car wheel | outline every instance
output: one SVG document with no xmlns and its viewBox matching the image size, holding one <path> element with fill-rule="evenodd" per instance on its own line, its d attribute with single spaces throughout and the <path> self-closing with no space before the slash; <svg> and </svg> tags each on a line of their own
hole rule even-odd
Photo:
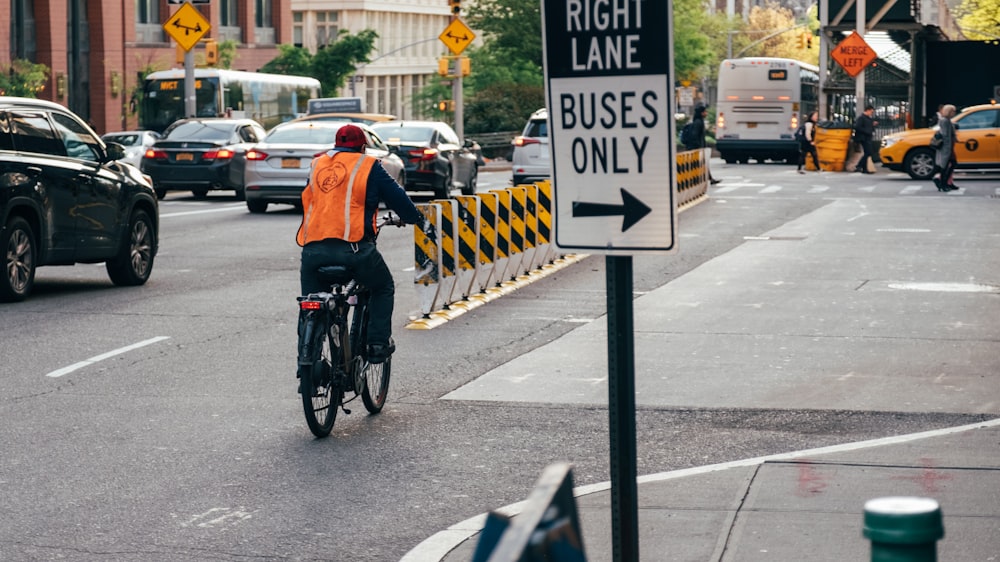
<svg viewBox="0 0 1000 562">
<path fill-rule="evenodd" d="M 903 168 L 914 180 L 929 180 L 934 173 L 935 165 L 935 153 L 928 148 L 918 148 L 909 152 L 904 160 Z"/>
<path fill-rule="evenodd" d="M 167 194 L 167 190 L 164 188 L 155 187 L 154 190 L 156 197 L 161 200 L 164 199 L 166 194 Z"/>
<path fill-rule="evenodd" d="M 191 191 L 196 199 L 203 199 L 207 198 L 208 190 L 209 189 L 204 188 L 194 189 Z"/>
<path fill-rule="evenodd" d="M 517 186 L 523 184 L 525 179 L 523 176 L 518 176 L 514 175 L 512 181 L 513 185 Z"/>
<path fill-rule="evenodd" d="M 245 190 L 242 188 L 238 188 L 235 192 L 234 196 L 236 201 L 244 201 L 245 199 Z"/>
<path fill-rule="evenodd" d="M 33 284 L 35 269 L 36 248 L 34 242 L 34 234 L 26 220 L 20 217 L 12 217 L 8 222 L 0 238 L 0 245 L 4 248 L 6 257 L 4 273 L 0 279 L 0 302 L 12 302 L 24 300 L 31 291 Z"/>
<path fill-rule="evenodd" d="M 265 213 L 269 203 L 265 200 L 259 200 L 255 199 L 253 200 L 247 200 L 246 203 L 248 209 L 250 213 L 258 214 Z"/>
<path fill-rule="evenodd" d="M 131 286 L 142 285 L 148 280 L 153 266 L 155 242 L 155 233 L 152 220 L 144 210 L 135 210 L 131 216 L 125 238 L 121 243 L 117 255 L 106 262 L 106 269 L 111 280 L 115 285 L 124 286 Z"/>
<path fill-rule="evenodd" d="M 478 173 L 478 167 L 474 167 L 471 175 L 464 186 L 461 191 L 463 195 L 473 195 L 476 193 Z"/>
</svg>

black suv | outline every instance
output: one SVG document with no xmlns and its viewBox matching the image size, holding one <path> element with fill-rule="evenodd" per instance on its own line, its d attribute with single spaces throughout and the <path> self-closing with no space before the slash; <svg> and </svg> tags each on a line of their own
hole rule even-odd
<svg viewBox="0 0 1000 562">
<path fill-rule="evenodd" d="M 0 96 L 0 248 L 6 256 L 0 278 L 0 301 L 20 301 L 32 291 L 36 266 L 105 262 L 108 274 L 115 285 L 140 285 L 146 282 L 151 272 L 158 242 L 158 205 L 151 185 L 135 167 L 116 161 L 126 155 L 123 146 L 114 143 L 106 144 L 80 118 L 61 105 L 41 100 Z"/>
</svg>

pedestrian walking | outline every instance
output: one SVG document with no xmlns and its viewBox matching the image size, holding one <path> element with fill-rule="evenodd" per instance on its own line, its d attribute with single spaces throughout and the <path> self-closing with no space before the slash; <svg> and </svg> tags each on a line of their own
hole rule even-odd
<svg viewBox="0 0 1000 562">
<path fill-rule="evenodd" d="M 959 189 L 954 184 L 953 178 L 957 160 L 954 147 L 957 140 L 956 127 L 951 119 L 956 113 L 956 106 L 949 104 L 942 106 L 940 111 L 941 117 L 938 123 L 939 130 L 935 134 L 935 138 L 940 137 L 940 142 L 936 148 L 935 167 L 932 179 L 939 191 L 945 192 Z"/>
<path fill-rule="evenodd" d="M 805 174 L 803 167 L 806 162 L 806 156 L 811 154 L 817 172 L 820 172 L 820 166 L 817 149 L 815 142 L 816 126 L 818 119 L 818 112 L 813 110 L 801 126 L 801 134 L 797 132 L 796 136 L 799 137 L 800 151 L 797 171 L 801 174 Z"/>
<path fill-rule="evenodd" d="M 867 168 L 869 160 L 873 158 L 872 151 L 872 143 L 874 136 L 875 127 L 879 123 L 873 119 L 874 107 L 868 104 L 862 114 L 857 117 L 854 124 L 854 136 L 856 145 L 860 145 L 863 155 L 854 171 L 867 174 L 870 173 Z"/>
<path fill-rule="evenodd" d="M 683 141 L 687 150 L 702 150 L 706 148 L 707 144 L 705 139 L 706 135 L 706 129 L 705 118 L 708 113 L 708 107 L 700 104 L 695 107 L 691 123 L 692 129 L 691 134 L 686 137 Z M 710 183 L 714 185 L 722 181 L 713 178 L 709 169 L 708 174 Z M 705 165 L 708 170 L 708 157 L 706 156 Z"/>
</svg>

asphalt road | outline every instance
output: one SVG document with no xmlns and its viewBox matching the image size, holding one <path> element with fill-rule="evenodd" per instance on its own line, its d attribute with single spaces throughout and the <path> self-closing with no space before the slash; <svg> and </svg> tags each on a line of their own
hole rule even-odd
<svg viewBox="0 0 1000 562">
<path fill-rule="evenodd" d="M 314 440 L 303 421 L 294 374 L 298 250 L 293 238 L 300 216 L 289 207 L 276 206 L 265 215 L 250 215 L 243 204 L 221 195 L 200 202 L 178 192 L 161 203 L 161 248 L 150 283 L 140 288 L 114 288 L 101 265 L 44 268 L 38 271 L 35 294 L 25 303 L 0 305 L 0 451 L 0 560 L 396 560 L 428 536 L 456 522 L 525 497 L 542 469 L 554 460 L 572 461 L 577 485 L 608 480 L 607 408 L 539 393 L 517 401 L 440 399 L 495 369 L 605 314 L 604 258 L 595 255 L 427 332 L 403 328 L 420 310 L 412 285 L 412 233 L 389 228 L 379 241 L 397 281 L 394 372 L 388 404 L 380 416 L 368 417 L 360 404 L 338 420 L 330 439 Z M 654 290 L 759 236 L 836 201 L 894 198 L 959 199 L 969 204 L 997 206 L 1000 184 L 996 176 L 959 176 L 963 189 L 946 195 L 901 175 L 795 174 L 792 166 L 715 164 L 712 174 L 725 180 L 711 191 L 711 199 L 679 215 L 679 252 L 671 256 L 635 256 L 634 291 L 638 295 Z M 638 472 L 644 474 L 967 423 L 996 416 L 997 412 L 943 411 L 931 405 L 907 410 L 643 406 L 637 412 Z M 507 172 L 483 173 L 480 190 L 506 186 Z M 720 349 L 727 362 L 739 361 L 738 349 Z"/>
</svg>

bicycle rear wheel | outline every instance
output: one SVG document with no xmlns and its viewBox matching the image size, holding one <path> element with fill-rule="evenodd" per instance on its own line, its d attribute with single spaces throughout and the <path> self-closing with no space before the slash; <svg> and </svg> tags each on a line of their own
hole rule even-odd
<svg viewBox="0 0 1000 562">
<path fill-rule="evenodd" d="M 310 365 L 300 367 L 300 389 L 306 421 L 312 433 L 318 437 L 327 437 L 333 428 L 343 391 L 340 385 L 343 377 L 337 375 L 336 370 L 343 364 L 340 347 L 331 345 L 332 340 L 327 330 L 317 320 L 311 330 L 307 329 L 306 335 L 313 337 L 314 349 L 318 351 L 316 360 Z"/>
<path fill-rule="evenodd" d="M 385 362 L 376 364 L 366 363 L 364 369 L 362 393 L 362 400 L 367 410 L 373 414 L 379 413 L 383 408 L 387 395 L 391 371 L 391 356 Z"/>
</svg>

